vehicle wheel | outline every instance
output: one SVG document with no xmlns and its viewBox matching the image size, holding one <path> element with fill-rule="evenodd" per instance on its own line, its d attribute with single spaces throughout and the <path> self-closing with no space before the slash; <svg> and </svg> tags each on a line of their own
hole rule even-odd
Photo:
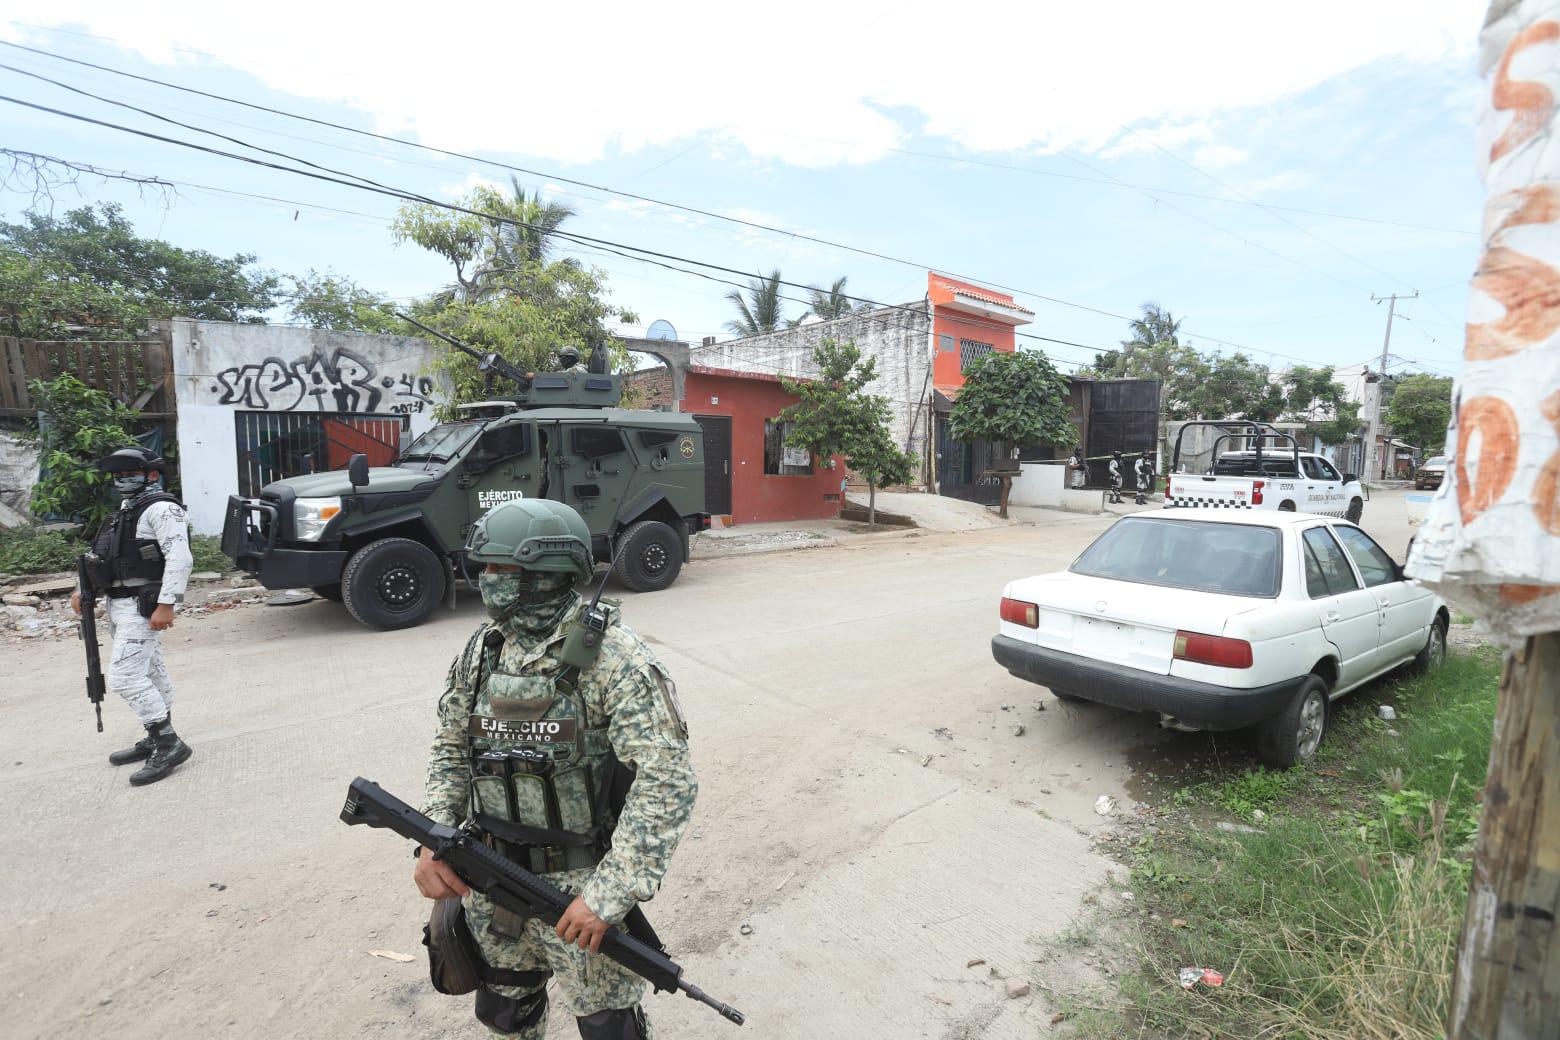
<svg viewBox="0 0 1560 1040">
<path fill-rule="evenodd" d="M 1258 754 L 1265 763 L 1278 768 L 1287 768 L 1311 760 L 1325 735 L 1328 719 L 1328 686 L 1320 677 L 1312 675 L 1307 678 L 1291 701 L 1275 716 L 1258 727 Z"/>
<path fill-rule="evenodd" d="M 670 586 L 678 576 L 683 560 L 682 542 L 673 528 L 659 521 L 640 521 L 628 527 L 621 537 L 616 550 L 618 557 L 615 573 L 620 581 L 631 590 L 638 592 L 660 591 Z"/>
<path fill-rule="evenodd" d="M 1345 513 L 1345 519 L 1352 523 L 1359 523 L 1363 512 L 1363 501 L 1357 497 L 1352 499 Z"/>
<path fill-rule="evenodd" d="M 1284 501 L 1278 506 L 1279 511 L 1283 511 L 1292 512 L 1296 511 L 1296 506 L 1294 502 L 1290 501 Z"/>
<path fill-rule="evenodd" d="M 342 599 L 354 618 L 371 628 L 390 630 L 414 626 L 427 618 L 442 600 L 445 590 L 444 572 L 436 555 L 420 542 L 405 538 L 386 538 L 369 544 L 352 555 L 343 573 Z"/>
<path fill-rule="evenodd" d="M 1411 662 L 1410 669 L 1418 675 L 1438 667 L 1445 662 L 1447 654 L 1447 625 L 1438 617 L 1433 623 L 1425 645 Z"/>
<path fill-rule="evenodd" d="M 321 598 L 337 602 L 342 601 L 343 597 L 342 586 L 339 582 L 320 586 L 311 587 L 311 591 Z"/>
</svg>

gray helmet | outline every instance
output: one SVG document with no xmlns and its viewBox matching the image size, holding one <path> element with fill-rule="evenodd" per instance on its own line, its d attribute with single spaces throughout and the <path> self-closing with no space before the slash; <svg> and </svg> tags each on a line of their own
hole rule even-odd
<svg viewBox="0 0 1560 1040">
<path fill-rule="evenodd" d="M 562 369 L 569 369 L 579 364 L 581 355 L 578 349 L 572 346 L 564 346 L 558 350 L 557 354 L 559 363 Z"/>
<path fill-rule="evenodd" d="M 129 446 L 115 451 L 101 460 L 99 464 L 101 469 L 110 473 L 152 470 L 163 472 L 166 462 L 141 446 Z"/>
<path fill-rule="evenodd" d="M 466 544 L 467 558 L 472 562 L 505 564 L 536 572 L 571 574 L 578 582 L 588 579 L 595 572 L 588 526 L 575 510 L 563 503 L 539 499 L 524 499 L 501 503 L 491 508 L 473 527 Z"/>
</svg>

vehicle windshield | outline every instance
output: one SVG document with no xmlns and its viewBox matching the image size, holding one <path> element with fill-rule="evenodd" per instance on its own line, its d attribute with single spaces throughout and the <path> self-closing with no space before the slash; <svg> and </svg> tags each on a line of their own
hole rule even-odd
<svg viewBox="0 0 1560 1040">
<path fill-rule="evenodd" d="M 1429 459 L 1422 465 L 1425 467 L 1435 466 L 1440 467 L 1446 467 L 1448 460 L 1446 456 L 1437 456 Z"/>
<path fill-rule="evenodd" d="M 1122 518 L 1089 546 L 1071 567 L 1072 573 L 1219 594 L 1271 598 L 1277 595 L 1280 581 L 1281 541 L 1277 528 L 1249 525 L 1137 517 Z"/>
<path fill-rule="evenodd" d="M 398 456 L 397 462 L 416 461 L 446 462 L 453 458 L 484 425 L 481 421 L 442 424 L 434 427 L 419 437 L 403 452 Z"/>
</svg>

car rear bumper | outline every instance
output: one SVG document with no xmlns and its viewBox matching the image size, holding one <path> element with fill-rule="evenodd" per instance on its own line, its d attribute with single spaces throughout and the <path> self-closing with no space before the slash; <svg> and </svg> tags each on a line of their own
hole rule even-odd
<svg viewBox="0 0 1560 1040">
<path fill-rule="evenodd" d="M 1013 675 L 1083 699 L 1132 711 L 1151 711 L 1169 715 L 1188 728 L 1231 731 L 1261 722 L 1278 713 L 1297 692 L 1305 676 L 1261 687 L 1241 689 L 1224 687 L 1105 663 L 998 635 L 992 639 L 993 658 Z"/>
</svg>

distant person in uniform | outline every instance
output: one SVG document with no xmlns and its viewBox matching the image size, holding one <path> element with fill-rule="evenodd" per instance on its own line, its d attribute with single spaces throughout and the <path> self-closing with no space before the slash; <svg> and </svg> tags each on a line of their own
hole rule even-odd
<svg viewBox="0 0 1560 1040">
<path fill-rule="evenodd" d="M 1073 451 L 1068 461 L 1071 472 L 1071 487 L 1076 490 L 1085 488 L 1087 481 L 1087 467 L 1081 446 L 1076 446 Z"/>
<path fill-rule="evenodd" d="M 586 366 L 582 364 L 580 351 L 572 346 L 566 346 L 559 349 L 558 354 L 559 370 L 563 372 L 586 372 Z"/>
<path fill-rule="evenodd" d="M 1135 471 L 1137 490 L 1135 502 L 1140 505 L 1146 504 L 1146 497 L 1152 493 L 1155 473 L 1153 465 L 1145 454 L 1136 459 Z"/>
<path fill-rule="evenodd" d="M 1109 463 L 1109 472 L 1110 486 L 1109 503 L 1122 503 L 1123 499 L 1121 494 L 1124 484 L 1124 464 L 1121 451 L 1115 450 Z"/>
</svg>

